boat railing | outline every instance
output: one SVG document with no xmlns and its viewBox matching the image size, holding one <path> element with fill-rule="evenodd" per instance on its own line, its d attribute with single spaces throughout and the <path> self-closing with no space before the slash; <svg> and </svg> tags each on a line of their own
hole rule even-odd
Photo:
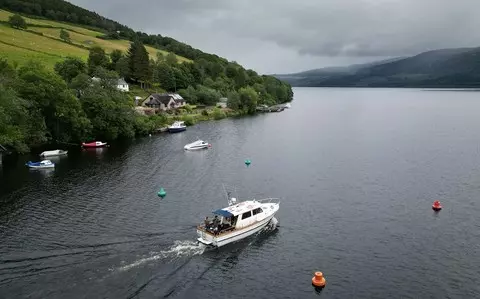
<svg viewBox="0 0 480 299">
<path fill-rule="evenodd" d="M 231 232 L 236 229 L 234 228 L 236 227 L 229 226 L 231 227 L 226 228 L 216 232 L 212 232 L 212 231 L 206 228 L 204 224 L 199 224 L 197 227 L 197 229 L 211 235 L 216 237 L 217 236 L 223 235 L 227 233 Z"/>
<path fill-rule="evenodd" d="M 275 203 L 280 204 L 281 200 L 278 198 L 266 198 L 262 199 L 255 199 L 255 201 L 263 203 Z"/>
</svg>

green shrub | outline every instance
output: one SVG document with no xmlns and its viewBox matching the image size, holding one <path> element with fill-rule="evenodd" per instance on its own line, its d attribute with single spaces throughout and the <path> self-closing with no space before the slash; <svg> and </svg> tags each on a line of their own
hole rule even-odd
<svg viewBox="0 0 480 299">
<path fill-rule="evenodd" d="M 226 116 L 225 112 L 224 112 L 220 109 L 218 108 L 214 108 L 213 111 L 213 117 L 215 120 L 219 120 L 225 118 Z"/>
</svg>

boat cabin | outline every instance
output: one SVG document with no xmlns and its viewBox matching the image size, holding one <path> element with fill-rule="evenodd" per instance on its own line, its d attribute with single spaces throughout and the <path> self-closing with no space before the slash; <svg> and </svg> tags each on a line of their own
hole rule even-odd
<svg viewBox="0 0 480 299">
<path fill-rule="evenodd" d="M 252 201 L 247 201 L 232 205 L 226 208 L 213 211 L 213 218 L 206 217 L 204 225 L 200 227 L 203 231 L 216 235 L 230 232 L 238 229 L 242 229 L 264 219 L 265 217 L 264 212 L 261 207 L 261 203 L 254 200 Z"/>
</svg>

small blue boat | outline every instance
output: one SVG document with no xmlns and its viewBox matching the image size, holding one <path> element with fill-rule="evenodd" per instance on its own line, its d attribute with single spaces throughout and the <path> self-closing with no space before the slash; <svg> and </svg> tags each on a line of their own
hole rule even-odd
<svg viewBox="0 0 480 299">
<path fill-rule="evenodd" d="M 175 121 L 172 125 L 168 127 L 168 131 L 171 133 L 175 133 L 185 131 L 186 129 L 186 124 L 185 126 L 184 121 Z"/>
<path fill-rule="evenodd" d="M 55 166 L 55 164 L 49 160 L 42 160 L 44 161 L 36 162 L 28 161 L 25 165 L 30 168 L 38 169 L 47 168 L 54 168 Z"/>
</svg>

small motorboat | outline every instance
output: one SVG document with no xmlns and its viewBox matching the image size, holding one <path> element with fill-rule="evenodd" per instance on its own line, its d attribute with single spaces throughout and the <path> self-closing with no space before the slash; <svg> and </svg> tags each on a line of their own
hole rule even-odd
<svg viewBox="0 0 480 299">
<path fill-rule="evenodd" d="M 107 143 L 105 142 L 97 141 L 93 141 L 95 142 L 86 143 L 82 143 L 82 146 L 86 148 L 98 148 L 107 146 Z"/>
<path fill-rule="evenodd" d="M 181 132 L 186 130 L 186 126 L 184 122 L 185 121 L 175 121 L 172 125 L 168 126 L 168 130 L 170 133 L 174 133 Z"/>
<path fill-rule="evenodd" d="M 197 239 L 200 243 L 211 246 L 218 247 L 243 239 L 258 232 L 267 226 L 272 220 L 279 209 L 280 200 L 272 198 L 258 200 L 249 200 L 237 203 L 236 197 L 229 197 L 229 206 L 225 208 L 213 211 L 214 216 L 211 222 L 207 216 L 205 220 L 201 225 L 197 226 Z"/>
<path fill-rule="evenodd" d="M 286 103 L 284 107 L 285 108 L 291 108 L 291 104 L 290 103 Z"/>
<path fill-rule="evenodd" d="M 40 157 L 47 157 L 58 156 L 67 155 L 68 151 L 61 150 L 57 149 L 58 150 L 45 151 L 40 154 Z"/>
<path fill-rule="evenodd" d="M 210 147 L 212 146 L 208 143 L 202 140 L 198 140 L 194 142 L 186 145 L 184 147 L 185 150 L 191 150 L 189 151 L 205 149 Z"/>
<path fill-rule="evenodd" d="M 43 160 L 39 162 L 36 162 L 28 161 L 25 165 L 29 167 L 30 168 L 38 169 L 47 168 L 54 168 L 55 166 L 55 164 L 49 160 Z"/>
</svg>

